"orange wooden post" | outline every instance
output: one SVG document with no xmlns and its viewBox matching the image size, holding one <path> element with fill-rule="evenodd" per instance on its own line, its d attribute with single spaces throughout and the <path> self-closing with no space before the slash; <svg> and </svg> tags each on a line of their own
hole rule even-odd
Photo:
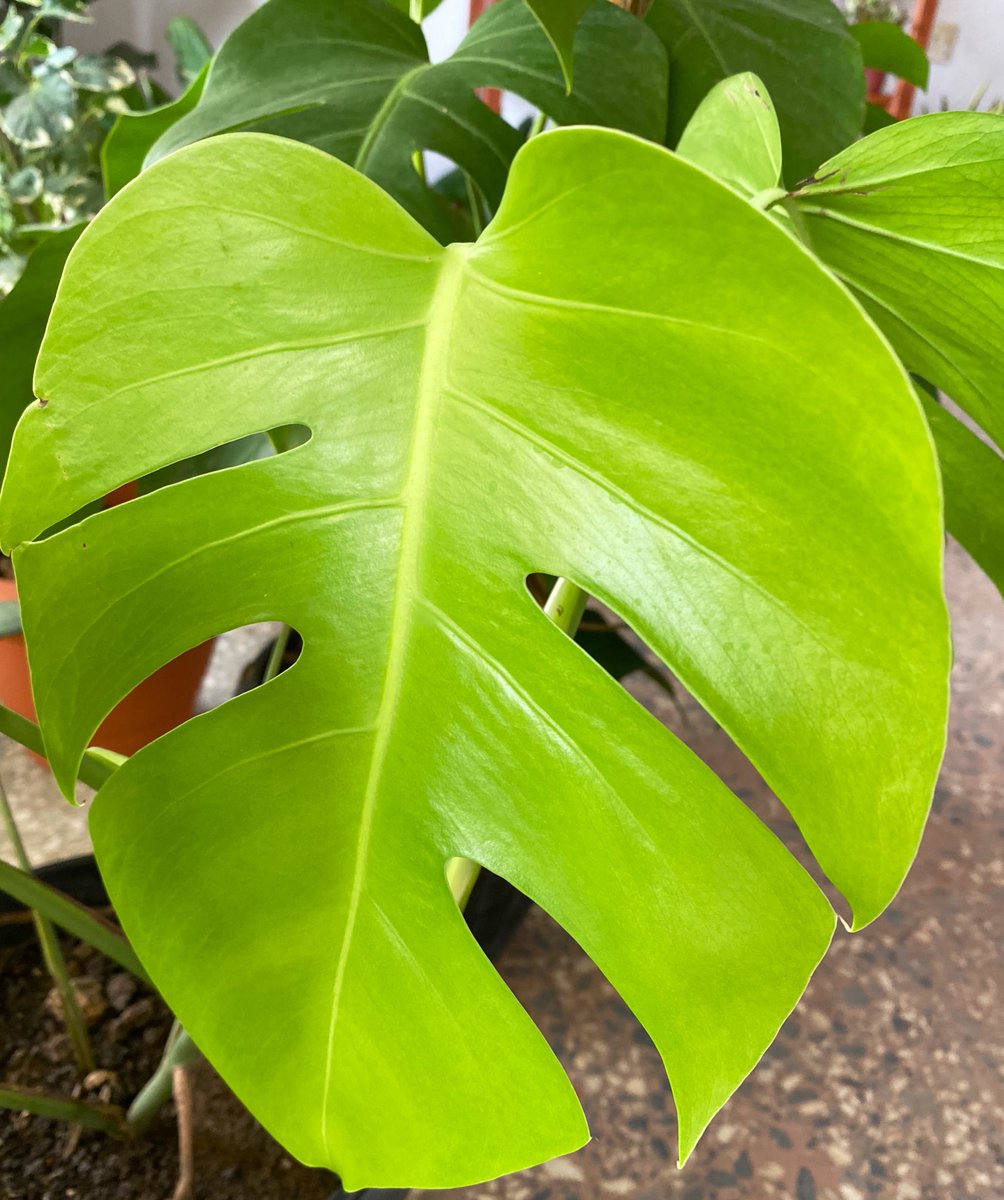
<svg viewBox="0 0 1004 1200">
<path fill-rule="evenodd" d="M 938 0 L 916 0 L 910 34 L 926 51 L 929 44 L 931 33 L 938 7 Z M 911 112 L 916 89 L 914 85 L 904 80 L 899 80 L 889 107 L 891 115 L 900 120 L 907 118 Z"/>
<path fill-rule="evenodd" d="M 477 89 L 477 95 L 493 112 L 500 113 L 502 93 L 499 89 L 491 88 Z M 494 0 L 469 0 L 469 16 L 468 21 L 470 27 Z"/>
</svg>

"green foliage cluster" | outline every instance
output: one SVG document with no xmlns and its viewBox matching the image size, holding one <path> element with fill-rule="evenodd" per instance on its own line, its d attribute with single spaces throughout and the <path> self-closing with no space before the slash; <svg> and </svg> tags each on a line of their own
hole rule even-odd
<svg viewBox="0 0 1004 1200">
<path fill-rule="evenodd" d="M 22 272 L 27 253 L 47 234 L 94 216 L 104 200 L 99 157 L 101 144 L 116 116 L 127 108 L 122 95 L 136 83 L 134 71 L 124 59 L 114 55 L 79 54 L 71 45 L 59 45 L 53 36 L 55 23 L 89 20 L 86 0 L 19 0 L 8 4 L 0 25 L 0 297 L 10 291 Z"/>
</svg>

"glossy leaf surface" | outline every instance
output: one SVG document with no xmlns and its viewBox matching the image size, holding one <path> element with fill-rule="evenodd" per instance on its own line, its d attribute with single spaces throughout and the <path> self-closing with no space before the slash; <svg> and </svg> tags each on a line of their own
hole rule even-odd
<svg viewBox="0 0 1004 1200">
<path fill-rule="evenodd" d="M 286 454 L 171 486 L 15 551 L 38 708 L 56 774 L 67 789 L 89 735 L 116 700 L 163 661 L 225 627 L 278 617 L 301 631 L 304 653 L 279 679 L 171 732 L 120 767 L 96 799 L 90 820 L 103 872 L 133 945 L 185 1026 L 257 1116 L 301 1159 L 336 1167 L 350 1189 L 372 1183 L 448 1187 L 516 1169 L 578 1147 L 587 1135 L 577 1101 L 547 1046 L 471 940 L 444 881 L 445 861 L 463 855 L 510 879 L 570 930 L 632 1007 L 663 1053 L 679 1110 L 682 1157 L 768 1044 L 828 944 L 834 916 L 810 878 L 721 781 L 539 612 L 524 583 L 535 570 L 571 579 L 626 619 L 731 733 L 796 816 L 820 861 L 867 922 L 892 896 L 916 849 L 943 743 L 948 659 L 937 474 L 926 428 L 904 372 L 855 303 L 796 242 L 703 172 L 659 147 L 615 132 L 567 129 L 535 138 L 518 156 L 499 215 L 476 245 L 442 248 L 371 182 L 316 150 L 251 134 L 217 139 L 175 154 L 144 174 L 104 210 L 73 255 L 36 376 L 44 402 L 21 421 L 0 510 L 5 545 L 24 543 L 87 499 L 123 481 L 255 430 L 302 423 L 312 439 Z"/>
<path fill-rule="evenodd" d="M 443 241 L 456 239 L 456 229 L 441 199 L 426 186 L 412 164 L 416 152 L 432 149 L 452 161 L 475 181 L 493 210 L 500 200 L 511 160 L 523 136 L 477 99 L 475 88 L 492 87 L 515 92 L 546 112 L 556 123 L 613 126 L 661 142 L 665 130 L 667 69 L 664 49 L 648 27 L 606 0 L 594 0 L 577 30 L 575 88 L 569 96 L 553 47 L 524 0 L 499 0 L 480 17 L 451 58 L 431 65 L 421 29 L 382 0 L 343 0 L 336 5 L 310 0 L 269 0 L 225 40 L 212 64 L 200 103 L 159 138 L 147 161 L 154 161 L 178 147 L 233 128 L 253 128 L 310 143 L 365 171 Z"/>
<path fill-rule="evenodd" d="M 1004 117 L 995 114 L 949 112 L 921 116 L 874 133 L 817 169 L 815 181 L 798 193 L 798 202 L 813 249 L 828 266 L 851 286 L 885 332 L 908 367 L 956 400 L 986 431 L 999 447 L 1004 447 L 1004 339 L 1001 334 L 1004 311 Z"/>
<path fill-rule="evenodd" d="M 674 145 L 694 111 L 712 86 L 727 76 L 752 71 L 764 81 L 778 110 L 784 148 L 786 178 L 793 182 L 807 175 L 818 163 L 849 144 L 860 131 L 864 112 L 865 90 L 860 51 L 839 9 L 829 0 L 655 0 L 646 19 L 666 45 L 670 59 L 669 142 Z"/>
</svg>

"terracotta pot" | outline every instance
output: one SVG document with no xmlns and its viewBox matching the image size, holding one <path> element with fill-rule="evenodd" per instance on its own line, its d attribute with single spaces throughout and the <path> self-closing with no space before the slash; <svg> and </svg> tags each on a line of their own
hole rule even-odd
<svg viewBox="0 0 1004 1200">
<path fill-rule="evenodd" d="M 192 716 L 196 695 L 212 649 L 212 642 L 208 642 L 187 652 L 162 668 L 142 683 L 113 710 L 100 727 L 91 743 L 128 756 Z M 36 720 L 23 636 L 0 637 L 0 703 L 31 720 Z M 13 580 L 0 578 L 0 601 L 17 599 L 16 585 Z"/>
</svg>

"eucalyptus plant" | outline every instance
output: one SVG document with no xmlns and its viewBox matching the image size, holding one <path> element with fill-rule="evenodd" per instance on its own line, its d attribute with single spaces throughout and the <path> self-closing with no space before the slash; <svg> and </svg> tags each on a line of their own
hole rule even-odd
<svg viewBox="0 0 1004 1200">
<path fill-rule="evenodd" d="M 442 1187 L 474 1182 L 576 1149 L 588 1136 L 579 1104 L 554 1055 L 468 935 L 447 877 L 458 860 L 490 867 L 547 909 L 594 959 L 646 1027 L 664 1058 L 679 1113 L 681 1160 L 768 1045 L 828 947 L 837 919 L 820 888 L 718 777 L 571 641 L 586 598 L 595 596 L 632 628 L 728 732 L 789 810 L 860 930 L 890 903 L 917 850 L 944 744 L 949 661 L 940 465 L 912 372 L 954 395 L 999 441 L 1004 149 L 1001 118 L 978 113 L 926 116 L 850 144 L 864 119 L 860 48 L 829 1 L 821 35 L 848 127 L 808 128 L 785 97 L 778 117 L 761 79 L 722 77 L 759 40 L 672 0 L 655 0 L 646 23 L 612 6 L 499 0 L 446 63 L 430 65 L 417 26 L 387 0 L 270 0 L 230 37 L 176 105 L 123 123 L 105 158 L 147 168 L 109 203 L 71 251 L 0 500 L 0 533 L 16 564 L 45 750 L 68 797 L 89 738 L 115 702 L 165 661 L 224 628 L 277 619 L 300 632 L 304 652 L 283 675 L 168 734 L 110 773 L 89 814 L 98 860 L 135 953 L 195 1041 L 259 1118 L 302 1161 L 336 1168 L 347 1183 Z M 952 526 L 991 572 L 1001 491 L 978 511 L 964 465 L 978 460 L 958 421 L 931 407 Z M 112 487 L 268 430 L 278 453 L 192 478 L 46 534 Z M 524 139 L 472 100 L 488 85 L 517 88 L 556 122 L 588 123 Z M 778 0 L 748 0 L 737 8 L 808 55 L 811 38 Z M 465 201 L 447 197 L 419 168 L 428 149 L 446 152 L 470 183 Z M 559 580 L 542 613 L 526 583 L 539 572 Z M 984 445 L 979 460 L 988 485 L 1001 459 Z"/>
</svg>

